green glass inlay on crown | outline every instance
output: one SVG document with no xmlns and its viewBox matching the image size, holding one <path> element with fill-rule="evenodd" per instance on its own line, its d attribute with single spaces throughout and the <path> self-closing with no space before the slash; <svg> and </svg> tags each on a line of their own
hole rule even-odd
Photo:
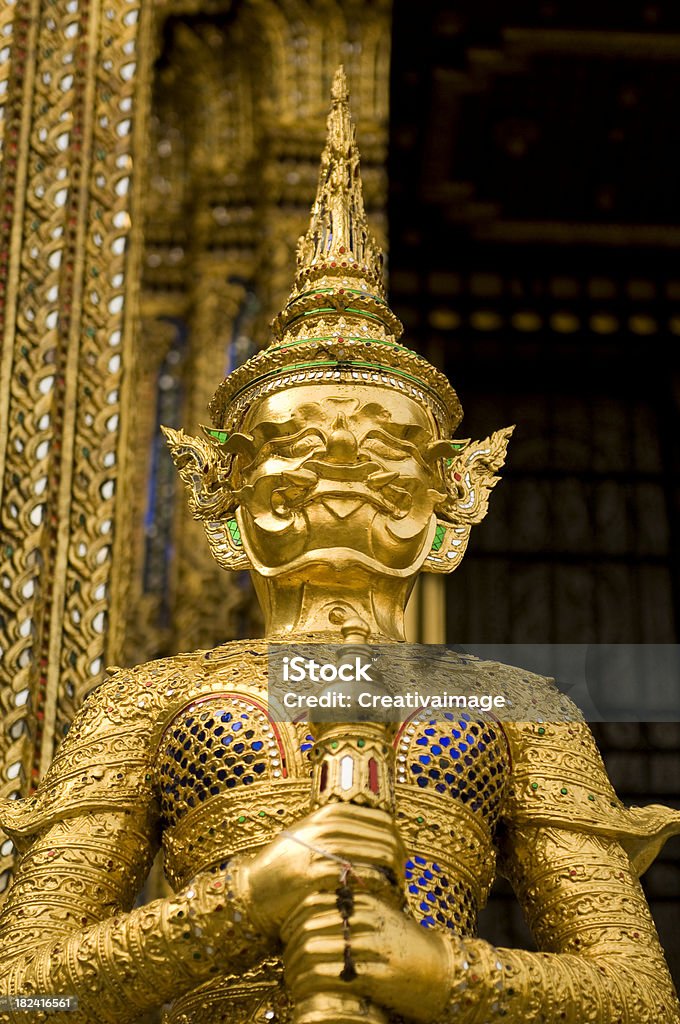
<svg viewBox="0 0 680 1024">
<path fill-rule="evenodd" d="M 287 308 L 289 308 L 299 301 L 312 295 L 316 295 L 341 293 L 350 293 L 369 298 L 381 305 L 386 305 L 385 301 L 377 296 L 369 292 L 362 289 L 357 289 L 346 286 L 342 289 L 334 288 L 315 288 L 299 294 L 293 299 L 287 303 Z"/>
<path fill-rule="evenodd" d="M 383 322 L 381 317 L 377 315 L 364 310 L 357 309 L 352 307 L 347 307 L 345 312 L 351 313 L 355 313 L 362 316 L 367 318 L 372 319 L 378 322 Z"/>
<path fill-rule="evenodd" d="M 446 534 L 446 527 L 437 524 L 431 550 L 434 551 L 439 551 L 444 541 Z"/>
<path fill-rule="evenodd" d="M 234 518 L 227 521 L 227 525 L 231 538 L 235 545 L 240 546 L 242 545 L 240 530 L 237 522 Z"/>
<path fill-rule="evenodd" d="M 291 318 L 288 322 L 289 329 L 299 321 L 311 316 L 321 313 L 338 313 L 334 307 L 318 307 L 313 309 L 303 312 Z M 363 318 L 368 318 L 381 324 L 385 323 L 384 318 L 376 314 L 371 313 L 366 310 L 359 309 L 352 307 L 346 307 L 344 312 L 355 314 Z"/>
<path fill-rule="evenodd" d="M 229 437 L 229 433 L 225 431 L 213 429 L 205 427 L 204 429 L 207 434 L 212 438 L 216 440 L 220 443 L 224 443 Z"/>
<path fill-rule="evenodd" d="M 386 339 L 369 336 L 355 335 L 344 334 L 341 343 L 348 342 L 358 342 L 367 345 L 381 345 L 399 350 L 410 355 L 414 354 L 412 351 L 397 343 L 389 341 Z M 339 340 L 338 335 L 331 335 L 327 336 L 308 336 L 300 338 L 288 343 L 269 347 L 265 351 L 270 352 L 274 352 L 305 344 L 316 342 L 328 342 L 337 343 Z"/>
</svg>

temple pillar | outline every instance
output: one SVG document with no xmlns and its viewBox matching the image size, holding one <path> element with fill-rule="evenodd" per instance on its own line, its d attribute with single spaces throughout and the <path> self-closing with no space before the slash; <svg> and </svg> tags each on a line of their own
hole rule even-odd
<svg viewBox="0 0 680 1024">
<path fill-rule="evenodd" d="M 117 659 L 123 634 L 121 614 L 128 577 L 126 501 L 130 386 L 140 245 L 139 169 L 133 157 L 143 136 L 150 61 L 149 6 L 138 0 L 89 0 L 85 2 L 31 0 L 23 4 L 5 4 L 0 12 L 4 115 L 2 178 L 4 209 L 0 224 L 2 364 L 0 378 L 0 472 L 2 538 L 0 576 L 0 714 L 0 797 L 26 795 L 51 761 L 55 746 L 87 692 L 100 680 L 105 663 Z M 13 853 L 11 842 L 0 843 L 0 890 L 6 886 Z"/>
</svg>

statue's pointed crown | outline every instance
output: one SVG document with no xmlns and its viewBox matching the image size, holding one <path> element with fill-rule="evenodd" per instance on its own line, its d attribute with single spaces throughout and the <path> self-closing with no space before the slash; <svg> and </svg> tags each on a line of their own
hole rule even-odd
<svg viewBox="0 0 680 1024">
<path fill-rule="evenodd" d="M 324 296 L 330 296 L 337 302 L 339 296 L 347 296 L 346 309 L 351 307 L 354 299 L 377 315 L 396 339 L 404 329 L 387 305 L 383 276 L 383 254 L 368 225 L 364 208 L 359 152 L 356 140 L 356 129 L 350 117 L 348 89 L 344 69 L 341 65 L 336 72 L 331 91 L 331 107 L 327 121 L 327 142 L 322 154 L 316 195 L 307 232 L 298 240 L 296 280 L 287 303 L 272 325 L 276 338 L 282 338 L 301 313 L 308 317 L 314 311 L 307 299 L 320 300 L 314 305 L 324 307 Z"/>
<path fill-rule="evenodd" d="M 308 230 L 298 241 L 296 278 L 288 301 L 272 323 L 274 342 L 227 376 L 209 404 L 214 424 L 225 435 L 239 426 L 244 413 L 256 397 L 271 391 L 324 380 L 351 383 L 372 383 L 398 388 L 430 407 L 444 436 L 449 436 L 463 417 L 459 401 L 447 379 L 419 355 L 397 342 L 404 328 L 387 303 L 383 278 L 383 255 L 366 221 L 355 127 L 351 121 L 346 77 L 342 66 L 336 71 L 331 92 L 331 107 L 327 122 L 327 141 L 322 156 L 316 196 Z"/>
</svg>

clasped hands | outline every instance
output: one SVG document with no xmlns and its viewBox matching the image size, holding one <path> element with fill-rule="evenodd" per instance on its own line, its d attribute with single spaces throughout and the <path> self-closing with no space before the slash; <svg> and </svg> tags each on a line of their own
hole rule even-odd
<svg viewBox="0 0 680 1024">
<path fill-rule="evenodd" d="M 254 925 L 261 931 L 283 942 L 286 983 L 296 1001 L 320 993 L 342 992 L 366 998 L 405 1017 L 423 1021 L 434 1020 L 444 1008 L 452 985 L 454 939 L 424 928 L 403 912 L 403 869 L 405 856 L 402 842 L 389 814 L 373 809 L 338 803 L 324 806 L 301 821 L 293 832 L 281 834 L 245 867 L 244 893 Z M 341 981 L 347 936 L 335 894 L 345 877 L 354 893 L 348 933 L 356 976 L 352 981 Z"/>
</svg>

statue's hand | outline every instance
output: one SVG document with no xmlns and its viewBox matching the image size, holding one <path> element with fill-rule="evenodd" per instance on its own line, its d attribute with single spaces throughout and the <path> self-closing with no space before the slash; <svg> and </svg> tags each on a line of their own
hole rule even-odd
<svg viewBox="0 0 680 1024">
<path fill-rule="evenodd" d="M 357 976 L 349 982 L 339 979 L 345 965 L 346 938 L 334 896 L 327 894 L 311 895 L 291 918 L 286 927 L 284 960 L 286 984 L 295 1000 L 303 1000 L 316 994 L 344 993 L 364 997 L 407 1018 L 425 1022 L 436 1020 L 443 1013 L 455 981 L 455 947 L 459 939 L 425 928 L 373 894 L 355 891 L 354 906 L 349 922 L 349 945 L 352 964 Z"/>
<path fill-rule="evenodd" d="M 403 878 L 404 850 L 400 836 L 390 816 L 382 811 L 348 804 L 330 803 L 301 820 L 293 830 L 279 836 L 241 869 L 244 873 L 244 890 L 253 920 L 264 934 L 278 935 L 285 921 L 309 894 L 335 890 L 338 886 L 344 863 L 350 864 L 353 872 L 372 892 L 396 887 Z"/>
</svg>

